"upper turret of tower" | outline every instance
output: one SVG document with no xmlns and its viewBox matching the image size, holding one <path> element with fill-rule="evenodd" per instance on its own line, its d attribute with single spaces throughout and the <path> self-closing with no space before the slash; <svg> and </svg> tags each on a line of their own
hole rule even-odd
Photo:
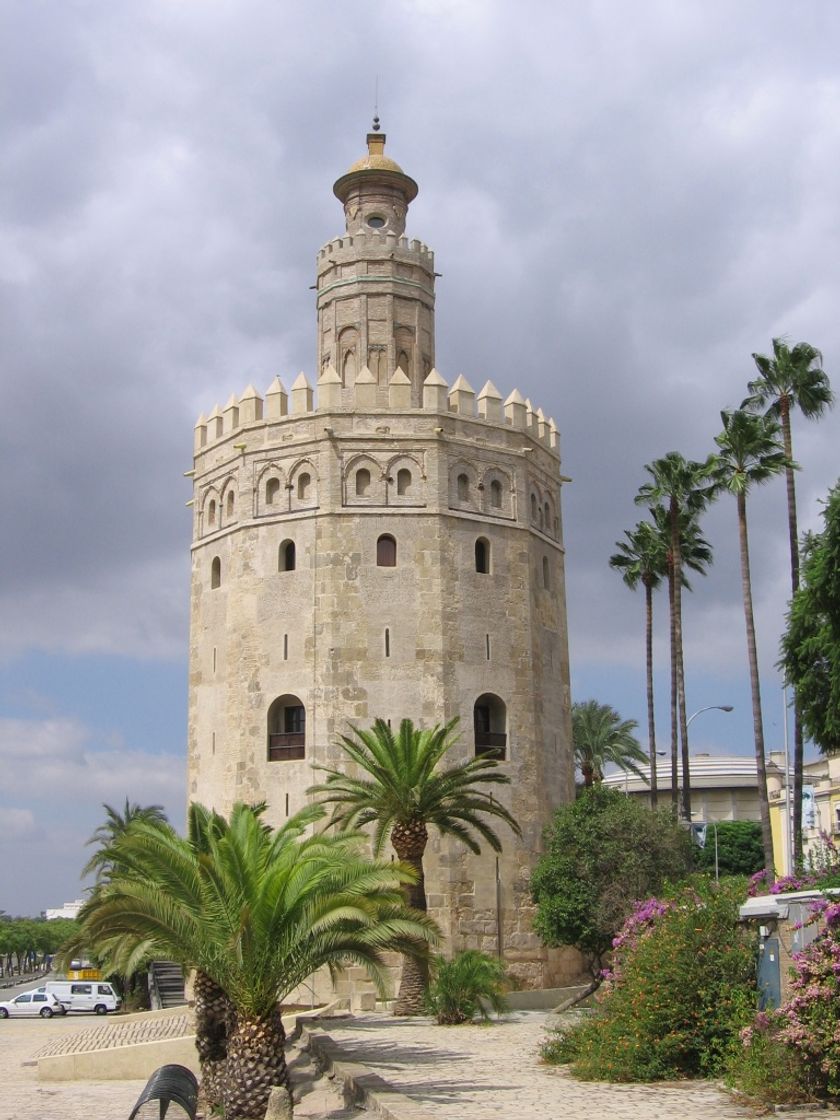
<svg viewBox="0 0 840 1120">
<path fill-rule="evenodd" d="M 347 173 L 340 177 L 334 185 L 334 192 L 344 206 L 347 232 L 351 234 L 372 231 L 400 235 L 404 233 L 407 208 L 418 192 L 417 183 L 403 172 L 402 168 L 392 159 L 384 154 L 386 135 L 380 131 L 379 117 L 374 117 L 373 130 L 367 134 L 368 153 L 351 166 Z"/>
</svg>

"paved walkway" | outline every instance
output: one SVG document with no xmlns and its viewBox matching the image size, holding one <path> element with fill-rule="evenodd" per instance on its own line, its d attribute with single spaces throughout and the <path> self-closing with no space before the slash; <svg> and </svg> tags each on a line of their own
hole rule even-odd
<svg viewBox="0 0 840 1120">
<path fill-rule="evenodd" d="M 494 1117 L 528 1120 L 590 1120 L 599 1117 L 621 1120 L 735 1120 L 757 1116 L 754 1110 L 737 1105 L 728 1094 L 711 1083 L 692 1081 L 643 1085 L 608 1084 L 576 1081 L 562 1068 L 541 1065 L 538 1048 L 553 1017 L 546 1012 L 517 1012 L 489 1025 L 439 1026 L 426 1019 L 398 1019 L 374 1015 L 320 1021 L 319 1029 L 337 1044 L 333 1054 L 339 1064 L 361 1063 L 404 1095 L 402 1100 L 385 1092 L 381 1098 L 391 1116 L 398 1120 L 487 1120 Z M 825 1111 L 796 1112 L 797 1120 L 825 1120 Z"/>
<path fill-rule="evenodd" d="M 327 1035 L 335 1041 L 334 1058 L 348 1069 L 360 1063 L 382 1079 L 380 1096 L 393 1120 L 558 1120 L 599 1120 L 744 1120 L 757 1114 L 738 1105 L 713 1084 L 698 1082 L 646 1085 L 617 1085 L 577 1082 L 562 1069 L 541 1065 L 537 1051 L 552 1016 L 541 1012 L 517 1012 L 490 1026 L 439 1027 L 425 1019 L 399 1019 L 375 1015 L 321 1020 L 314 1032 L 317 1039 Z M 128 1115 L 146 1081 L 68 1082 L 39 1082 L 35 1055 L 46 1050 L 67 1049 L 72 1034 L 81 1042 L 100 1027 L 69 1017 L 47 1021 L 16 1019 L 0 1021 L 0 1120 L 36 1117 L 46 1120 L 120 1120 Z M 295 1111 L 296 1120 L 336 1120 L 356 1114 L 342 1110 L 335 1081 L 315 1079 L 315 1063 L 304 1053 L 290 1054 L 293 1079 L 304 1096 Z M 825 1111 L 797 1112 L 797 1120 L 825 1120 Z"/>
</svg>

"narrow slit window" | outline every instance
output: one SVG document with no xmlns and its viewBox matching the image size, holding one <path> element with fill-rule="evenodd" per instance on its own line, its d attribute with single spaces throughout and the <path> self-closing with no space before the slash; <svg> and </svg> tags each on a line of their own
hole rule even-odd
<svg viewBox="0 0 840 1120">
<path fill-rule="evenodd" d="M 390 632 L 389 628 L 385 628 L 384 633 L 384 652 L 386 658 L 390 658 Z"/>
<path fill-rule="evenodd" d="M 208 503 L 207 512 L 207 522 L 209 527 L 214 527 L 216 523 L 216 501 L 211 499 L 212 500 Z"/>
<path fill-rule="evenodd" d="M 294 571 L 296 566 L 296 550 L 294 541 L 288 540 L 282 543 L 279 548 L 278 559 L 278 570 L 282 572 Z"/>
<path fill-rule="evenodd" d="M 367 496 L 370 490 L 371 478 L 371 472 L 366 468 L 362 468 L 356 471 L 355 480 L 355 491 L 357 496 Z"/>
<path fill-rule="evenodd" d="M 550 590 L 550 565 L 547 557 L 543 557 L 542 563 L 543 585 L 546 590 Z"/>
<path fill-rule="evenodd" d="M 284 634 L 283 643 L 283 656 L 284 660 L 288 660 L 288 634 Z"/>
<path fill-rule="evenodd" d="M 469 501 L 470 495 L 470 489 L 469 478 L 466 474 L 462 473 L 458 475 L 457 482 L 457 489 L 458 501 L 465 502 Z"/>
<path fill-rule="evenodd" d="M 303 501 L 309 499 L 311 488 L 311 477 L 309 473 L 304 472 L 298 477 L 297 494 L 299 500 Z"/>
<path fill-rule="evenodd" d="M 502 507 L 502 488 L 501 483 L 497 480 L 492 480 L 490 486 L 490 503 L 492 508 L 499 509 Z"/>
<path fill-rule="evenodd" d="M 488 541 L 484 538 L 478 538 L 475 543 L 475 571 L 482 574 L 488 574 L 490 569 L 490 546 Z"/>
<path fill-rule="evenodd" d="M 218 589 L 221 585 L 221 561 L 219 557 L 214 557 L 211 564 L 211 576 L 210 583 L 211 589 Z"/>
<path fill-rule="evenodd" d="M 489 633 L 485 635 L 486 655 L 486 660 L 490 662 L 491 656 L 491 646 L 490 637 Z"/>
<path fill-rule="evenodd" d="M 226 514 L 227 518 L 232 518 L 234 514 L 235 500 L 234 491 L 229 490 L 226 497 Z"/>
<path fill-rule="evenodd" d="M 388 534 L 384 534 L 377 539 L 377 566 L 386 567 L 395 567 L 397 559 L 397 546 L 395 538 Z"/>
</svg>

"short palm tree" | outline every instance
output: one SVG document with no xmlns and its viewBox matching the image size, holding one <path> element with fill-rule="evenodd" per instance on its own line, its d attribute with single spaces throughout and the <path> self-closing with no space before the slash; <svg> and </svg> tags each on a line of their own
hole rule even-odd
<svg viewBox="0 0 840 1120">
<path fill-rule="evenodd" d="M 509 779 L 495 760 L 484 755 L 443 768 L 441 762 L 457 742 L 457 719 L 427 730 L 416 728 L 411 720 L 403 719 L 396 735 L 385 721 L 378 718 L 371 729 L 351 728 L 351 735 L 342 735 L 338 743 L 357 770 L 358 777 L 334 768 L 321 767 L 328 777 L 308 790 L 325 805 L 332 805 L 331 823 L 340 828 L 356 828 L 373 825 L 373 853 L 379 855 L 389 837 L 399 859 L 416 871 L 416 880 L 406 886 L 407 901 L 415 910 L 427 910 L 422 862 L 431 826 L 462 841 L 475 854 L 481 850 L 476 835 L 488 843 L 494 851 L 501 851 L 501 842 L 486 817 L 503 820 L 519 836 L 521 828 L 505 808 L 480 786 L 509 784 Z M 397 1014 L 420 1014 L 428 981 L 427 961 L 411 954 L 404 961 L 399 995 L 395 1009 Z"/>
<path fill-rule="evenodd" d="M 714 481 L 718 490 L 730 492 L 736 498 L 740 549 L 742 587 L 749 665 L 762 837 L 766 867 L 772 870 L 774 859 L 766 780 L 765 753 L 758 662 L 752 597 L 746 503 L 747 494 L 753 485 L 763 483 L 784 472 L 791 462 L 786 455 L 781 441 L 779 424 L 772 418 L 740 411 L 722 412 L 723 431 L 714 438 L 719 450 L 714 460 Z"/>
<path fill-rule="evenodd" d="M 671 578 L 669 582 L 672 698 L 671 705 L 671 755 L 676 755 L 678 736 L 682 755 L 683 795 L 682 814 L 687 819 L 691 819 L 691 791 L 687 716 L 686 712 L 682 625 L 682 593 L 684 568 L 682 554 L 682 527 L 687 520 L 695 520 L 710 501 L 711 493 L 708 479 L 711 463 L 711 456 L 704 462 L 686 460 L 679 452 L 673 451 L 645 466 L 652 480 L 640 487 L 635 503 L 657 507 L 663 502 L 666 508 L 670 533 L 671 565 Z"/>
<path fill-rule="evenodd" d="M 752 356 L 760 376 L 748 384 L 749 394 L 741 408 L 762 412 L 780 421 L 785 454 L 791 464 L 793 459 L 791 412 L 797 408 L 806 419 L 819 419 L 835 399 L 827 376 L 821 367 L 822 353 L 808 342 L 797 343 L 791 348 L 784 338 L 773 338 L 773 357 L 756 353 Z M 795 700 L 793 814 L 794 856 L 797 866 L 802 864 L 802 786 L 804 755 L 802 722 L 799 704 Z M 798 590 L 800 565 L 794 471 L 791 465 L 786 470 L 787 503 L 792 595 Z"/>
<path fill-rule="evenodd" d="M 647 761 L 647 757 L 633 733 L 637 726 L 636 720 L 622 720 L 618 712 L 610 706 L 593 700 L 574 703 L 572 707 L 572 731 L 575 760 L 582 774 L 585 788 L 603 780 L 604 767 L 611 762 L 626 771 L 631 771 L 647 782 L 646 777 L 638 765 Z"/>
<path fill-rule="evenodd" d="M 289 1085 L 283 1050 L 284 1034 L 278 1003 L 312 973 L 325 965 L 333 969 L 351 963 L 362 964 L 382 992 L 388 976 L 382 953 L 392 951 L 424 953 L 437 939 L 437 929 L 428 916 L 406 910 L 402 887 L 414 874 L 402 864 L 368 860 L 361 853 L 365 839 L 356 833 L 303 835 L 325 812 L 311 805 L 273 832 L 260 818 L 261 807 L 235 805 L 229 821 L 203 809 L 196 844 L 179 836 L 170 827 L 148 822 L 134 824 L 117 843 L 119 857 L 112 874 L 80 912 L 81 939 L 99 949 L 112 964 L 124 967 L 157 951 L 201 972 L 226 995 L 235 1013 L 219 1080 L 225 1120 L 255 1120 L 264 1116 L 271 1088 Z"/>
<path fill-rule="evenodd" d="M 122 812 L 107 804 L 103 804 L 106 814 L 106 819 L 94 832 L 87 842 L 88 846 L 97 844 L 97 848 L 80 873 L 83 877 L 96 871 L 97 880 L 107 875 L 111 865 L 111 856 L 112 846 L 134 821 L 144 820 L 150 822 L 165 823 L 167 819 L 163 806 L 159 805 L 142 806 L 137 803 L 130 803 L 127 797 Z"/>
<path fill-rule="evenodd" d="M 500 959 L 476 950 L 463 950 L 450 959 L 439 956 L 432 961 L 432 977 L 426 997 L 427 1008 L 440 1025 L 453 1025 L 472 1021 L 479 1015 L 484 1021 L 489 1019 L 488 1006 L 499 1015 L 508 1010 L 509 1005 L 505 995 L 508 985 L 503 963 Z"/>
</svg>

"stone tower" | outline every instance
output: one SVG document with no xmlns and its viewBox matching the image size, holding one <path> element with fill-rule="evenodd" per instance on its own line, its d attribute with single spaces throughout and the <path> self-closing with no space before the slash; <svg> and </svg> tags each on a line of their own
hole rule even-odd
<svg viewBox="0 0 840 1120">
<path fill-rule="evenodd" d="M 262 398 L 252 386 L 197 421 L 195 434 L 189 713 L 189 796 L 226 813 L 235 800 L 267 800 L 269 821 L 277 824 L 304 804 L 315 766 L 341 762 L 335 739 L 349 725 L 408 717 L 426 727 L 460 716 L 460 756 L 494 752 L 512 781 L 498 793 L 522 827 L 521 841 L 500 824 L 504 853 L 475 856 L 432 833 L 426 859 L 428 902 L 454 949 L 473 947 L 501 953 L 525 986 L 562 980 L 562 959 L 541 949 L 530 928 L 529 873 L 553 808 L 573 796 L 558 429 L 514 389 L 505 400 L 489 380 L 477 395 L 462 375 L 450 387 L 434 367 L 434 257 L 424 244 L 404 237 L 406 213 L 418 187 L 385 152 L 376 121 L 365 155 L 333 187 L 345 210 L 346 234 L 324 245 L 317 257 L 317 398 L 303 373 L 286 389 L 278 377 Z"/>
</svg>

